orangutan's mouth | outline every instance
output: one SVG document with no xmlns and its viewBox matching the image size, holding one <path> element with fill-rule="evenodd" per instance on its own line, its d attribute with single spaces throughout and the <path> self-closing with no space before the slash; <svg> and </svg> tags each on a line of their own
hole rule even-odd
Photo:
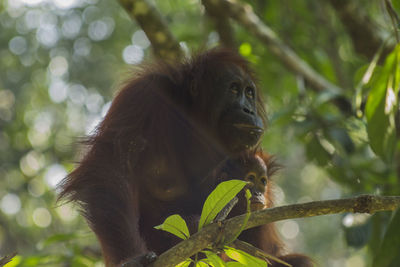
<svg viewBox="0 0 400 267">
<path fill-rule="evenodd" d="M 233 124 L 233 126 L 241 130 L 245 130 L 250 132 L 259 133 L 263 133 L 264 129 L 260 127 L 253 125 L 249 124 L 237 123 L 238 124 Z"/>
</svg>

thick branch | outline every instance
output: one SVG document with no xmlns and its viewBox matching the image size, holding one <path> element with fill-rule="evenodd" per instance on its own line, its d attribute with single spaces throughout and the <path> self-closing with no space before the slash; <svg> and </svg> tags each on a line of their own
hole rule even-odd
<svg viewBox="0 0 400 267">
<path fill-rule="evenodd" d="M 364 195 L 357 197 L 344 199 L 321 201 L 290 205 L 257 211 L 251 214 L 249 221 L 245 228 L 246 229 L 281 220 L 299 218 L 309 217 L 347 212 L 366 213 L 373 213 L 381 211 L 396 210 L 400 205 L 400 196 L 385 196 Z M 243 222 L 245 215 L 241 215 L 230 219 L 226 221 L 222 224 L 218 223 L 214 223 L 205 227 L 199 232 L 195 234 L 188 239 L 178 244 L 158 257 L 157 261 L 153 263 L 152 267 L 174 266 L 189 257 L 208 247 L 212 247 L 215 241 L 223 235 L 224 240 L 230 240 L 240 228 Z"/>
<path fill-rule="evenodd" d="M 233 30 L 230 24 L 229 18 L 226 14 L 224 10 L 223 10 L 218 7 L 217 8 L 213 5 L 210 4 L 210 1 L 205 1 L 203 0 L 202 3 L 205 8 L 206 11 L 209 16 L 213 21 L 215 23 L 215 27 L 217 31 L 220 38 L 220 40 L 223 46 L 228 47 L 234 49 L 236 48 L 236 44 L 234 36 Z"/>
<path fill-rule="evenodd" d="M 182 54 L 179 44 L 169 29 L 165 20 L 155 7 L 147 0 L 119 0 L 120 4 L 124 7 L 130 16 L 136 20 L 150 41 L 155 55 L 165 60 L 175 60 L 180 58 Z"/>
<path fill-rule="evenodd" d="M 303 76 L 305 80 L 314 90 L 322 92 L 323 91 L 328 92 L 333 95 L 334 102 L 343 112 L 348 114 L 352 112 L 351 103 L 347 100 L 339 96 L 343 93 L 343 89 L 328 81 L 312 68 L 303 60 L 289 47 L 280 39 L 274 31 L 261 21 L 257 15 L 253 11 L 251 6 L 247 4 L 242 4 L 235 0 L 203 0 L 203 3 L 207 1 L 207 4 L 216 8 L 221 8 L 230 16 L 266 45 L 267 45 L 270 51 L 281 60 L 288 69 L 299 75 Z"/>
</svg>

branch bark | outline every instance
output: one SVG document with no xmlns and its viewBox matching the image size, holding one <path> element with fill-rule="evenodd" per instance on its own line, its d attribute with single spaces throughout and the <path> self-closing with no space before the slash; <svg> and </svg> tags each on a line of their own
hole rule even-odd
<svg viewBox="0 0 400 267">
<path fill-rule="evenodd" d="M 230 20 L 225 11 L 210 4 L 210 1 L 205 1 L 203 0 L 202 3 L 208 15 L 213 21 L 221 42 L 223 46 L 234 49 L 236 49 L 236 44 L 234 36 L 233 30 L 230 24 Z"/>
<path fill-rule="evenodd" d="M 182 51 L 178 42 L 170 31 L 164 18 L 152 4 L 147 0 L 118 0 L 132 18 L 135 19 L 145 33 L 151 43 L 155 56 L 167 60 L 172 60 L 180 59 L 182 55 Z"/>
<path fill-rule="evenodd" d="M 286 219 L 301 218 L 340 213 L 346 212 L 363 213 L 368 213 L 372 214 L 376 212 L 394 210 L 400 207 L 400 196 L 384 196 L 362 195 L 357 197 L 352 198 L 311 202 L 284 206 L 261 210 L 252 213 L 245 229 L 251 228 L 265 224 Z M 193 235 L 188 239 L 181 242 L 172 248 L 160 255 L 156 261 L 150 266 L 155 267 L 163 267 L 174 266 L 182 261 L 206 248 L 213 246 L 217 239 L 223 236 L 224 240 L 230 240 L 242 226 L 245 215 L 241 215 L 227 220 L 222 223 L 214 223 L 207 226 L 197 233 Z"/>
<path fill-rule="evenodd" d="M 323 77 L 311 67 L 303 60 L 289 47 L 280 39 L 274 31 L 261 21 L 257 15 L 253 11 L 251 6 L 247 4 L 242 4 L 235 0 L 203 0 L 204 3 L 215 8 L 225 10 L 225 12 L 266 45 L 273 54 L 279 58 L 288 69 L 297 74 L 302 76 L 310 87 L 319 92 L 326 92 L 332 95 L 334 102 L 344 113 L 349 114 L 352 112 L 351 103 L 342 97 L 341 96 L 344 90 L 329 81 Z"/>
</svg>

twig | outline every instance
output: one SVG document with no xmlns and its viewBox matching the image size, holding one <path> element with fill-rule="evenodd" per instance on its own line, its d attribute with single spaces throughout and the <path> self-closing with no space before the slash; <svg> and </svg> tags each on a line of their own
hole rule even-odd
<svg viewBox="0 0 400 267">
<path fill-rule="evenodd" d="M 400 206 L 400 196 L 385 196 L 364 195 L 356 197 L 344 199 L 319 201 L 284 206 L 261 210 L 252 213 L 245 229 L 256 227 L 265 224 L 286 219 L 301 218 L 348 212 L 363 213 L 369 213 L 371 214 L 376 212 L 394 210 Z M 187 258 L 204 249 L 212 246 L 218 235 L 221 235 L 221 228 L 218 224 L 214 223 L 205 227 L 199 232 L 193 235 L 188 239 L 183 241 L 159 256 L 157 260 L 151 265 L 154 267 L 162 267 L 174 266 Z M 223 225 L 223 229 L 224 240 L 230 240 L 231 238 L 243 224 L 245 214 L 227 220 Z"/>
</svg>

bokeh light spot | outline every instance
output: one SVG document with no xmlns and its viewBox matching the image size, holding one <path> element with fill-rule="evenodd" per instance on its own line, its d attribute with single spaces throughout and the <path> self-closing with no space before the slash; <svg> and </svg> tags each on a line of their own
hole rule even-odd
<svg viewBox="0 0 400 267">
<path fill-rule="evenodd" d="M 62 165 L 58 164 L 54 164 L 49 167 L 48 168 L 45 174 L 45 180 L 49 187 L 54 189 L 57 185 L 67 174 L 67 173 L 65 169 Z"/>
<path fill-rule="evenodd" d="M 299 227 L 297 222 L 290 220 L 285 222 L 284 222 L 281 228 L 281 232 L 283 236 L 287 239 L 292 239 L 296 238 L 299 233 Z"/>
<path fill-rule="evenodd" d="M 113 19 L 111 18 L 102 18 L 104 19 L 94 21 L 89 24 L 88 32 L 89 38 L 95 41 L 99 41 L 107 39 L 112 33 L 114 29 L 115 23 Z"/>
<path fill-rule="evenodd" d="M 36 175 L 39 170 L 43 167 L 44 161 L 43 155 L 35 151 L 30 151 L 30 152 L 25 155 L 25 156 L 21 158 L 20 163 L 20 168 L 23 173 L 28 176 L 32 176 Z"/>
<path fill-rule="evenodd" d="M 67 95 L 67 85 L 64 81 L 57 79 L 56 79 L 52 81 L 49 88 L 49 95 L 52 101 L 56 103 L 58 103 L 62 102 L 66 99 Z"/>
<path fill-rule="evenodd" d="M 36 37 L 39 42 L 46 47 L 50 48 L 51 47 L 55 46 L 59 39 L 59 33 L 56 26 L 54 25 L 43 25 L 45 26 L 40 26 L 40 27 L 37 32 Z"/>
<path fill-rule="evenodd" d="M 50 212 L 45 208 L 36 208 L 33 213 L 32 218 L 33 218 L 33 222 L 39 227 L 44 228 L 48 227 L 51 223 L 52 219 Z"/>
<path fill-rule="evenodd" d="M 74 42 L 74 51 L 76 55 L 83 56 L 88 56 L 90 53 L 92 47 L 91 42 L 88 38 L 84 37 L 81 37 Z"/>
<path fill-rule="evenodd" d="M 123 57 L 124 61 L 128 64 L 136 64 L 140 63 L 143 59 L 144 55 L 144 53 L 141 47 L 136 45 L 128 45 L 123 51 Z"/>
<path fill-rule="evenodd" d="M 63 36 L 65 36 L 67 38 L 72 39 L 76 37 L 79 33 L 81 29 L 82 25 L 82 20 L 80 14 L 76 13 L 71 13 L 63 23 L 61 29 Z"/>
<path fill-rule="evenodd" d="M 52 1 L 57 8 L 64 9 L 70 9 L 76 6 L 79 2 L 78 0 L 54 0 Z"/>
<path fill-rule="evenodd" d="M 10 51 L 16 55 L 20 55 L 24 53 L 27 49 L 27 42 L 25 38 L 20 36 L 16 36 L 9 41 L 9 47 Z"/>
<path fill-rule="evenodd" d="M 35 6 L 40 4 L 44 1 L 42 0 L 22 0 L 23 3 L 28 6 Z"/>
<path fill-rule="evenodd" d="M 239 50 L 240 54 L 244 56 L 250 56 L 252 52 L 252 48 L 250 44 L 246 42 L 245 42 L 240 45 Z"/>
<path fill-rule="evenodd" d="M 354 222 L 354 218 L 353 214 L 348 214 L 344 216 L 342 220 L 342 224 L 346 227 L 350 227 L 352 226 Z"/>
<path fill-rule="evenodd" d="M 20 211 L 21 207 L 21 202 L 19 198 L 16 194 L 10 193 L 9 193 L 4 196 L 3 197 L 1 201 L 1 210 L 6 214 L 11 215 L 15 214 Z"/>
<path fill-rule="evenodd" d="M 150 42 L 147 37 L 143 30 L 139 30 L 135 32 L 132 37 L 132 44 L 139 46 L 143 49 L 149 48 Z"/>
<path fill-rule="evenodd" d="M 44 187 L 42 182 L 37 179 L 32 179 L 28 184 L 28 188 L 27 188 L 30 195 L 34 197 L 40 197 L 45 191 L 45 187 Z"/>
<path fill-rule="evenodd" d="M 68 72 L 68 63 L 66 59 L 64 57 L 60 56 L 55 56 L 57 57 L 52 58 L 49 65 L 49 69 L 52 75 L 57 76 L 61 76 Z"/>
<path fill-rule="evenodd" d="M 68 221 L 66 222 L 72 221 L 77 218 L 79 214 L 76 209 L 73 205 L 66 203 L 68 204 L 63 204 L 63 205 L 56 208 L 57 213 L 63 221 Z"/>
</svg>

